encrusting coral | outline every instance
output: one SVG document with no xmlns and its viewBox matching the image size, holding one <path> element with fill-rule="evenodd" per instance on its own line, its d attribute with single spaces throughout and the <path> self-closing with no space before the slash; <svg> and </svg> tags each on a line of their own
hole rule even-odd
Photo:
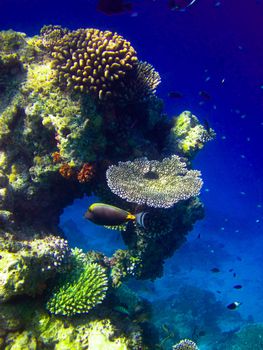
<svg viewBox="0 0 263 350">
<path fill-rule="evenodd" d="M 127 40 L 118 34 L 107 31 L 101 31 L 97 29 L 80 29 L 66 34 L 56 41 L 52 49 L 52 55 L 54 58 L 54 66 L 58 72 L 59 82 L 63 85 L 76 91 L 87 92 L 92 93 L 101 99 L 107 98 L 112 95 L 112 84 L 122 78 L 134 67 L 138 60 L 134 49 Z"/>
<path fill-rule="evenodd" d="M 73 264 L 73 268 L 63 276 L 57 286 L 57 290 L 53 294 L 47 304 L 47 309 L 52 313 L 62 315 L 71 316 L 77 314 L 86 313 L 97 305 L 101 303 L 106 296 L 106 294 L 108 287 L 108 278 L 103 268 L 98 263 L 87 263 L 78 250 L 73 250 L 70 264 Z"/>
<path fill-rule="evenodd" d="M 216 135 L 213 129 L 207 125 L 203 126 L 199 121 L 198 118 L 189 111 L 184 111 L 178 116 L 174 118 L 174 124 L 172 128 L 168 137 L 167 144 L 167 148 L 170 152 L 180 154 L 184 156 L 191 157 L 195 156 L 198 151 L 204 147 L 205 143 L 214 139 Z"/>
<path fill-rule="evenodd" d="M 35 239 L 31 241 L 13 241 L 11 236 L 0 237 L 0 302 L 6 301 L 16 296 L 27 295 L 34 296 L 41 293 L 46 286 L 44 281 L 54 276 L 66 258 L 68 253 L 68 242 L 61 238 L 53 236 L 47 236 L 42 239 Z"/>
<path fill-rule="evenodd" d="M 149 160 L 146 158 L 136 159 L 132 162 L 119 162 L 117 166 L 114 165 L 109 167 L 106 174 L 107 178 L 107 183 L 113 193 L 130 202 L 134 202 L 138 204 L 144 204 L 151 207 L 162 208 L 169 208 L 179 201 L 188 199 L 199 194 L 203 183 L 200 177 L 201 173 L 196 170 L 187 170 L 186 163 L 177 156 L 174 155 L 169 158 L 164 158 L 161 162 L 154 160 Z"/>
</svg>

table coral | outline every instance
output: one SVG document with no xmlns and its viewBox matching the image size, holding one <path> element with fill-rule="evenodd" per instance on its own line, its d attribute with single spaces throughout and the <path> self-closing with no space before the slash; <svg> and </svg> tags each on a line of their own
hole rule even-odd
<svg viewBox="0 0 263 350">
<path fill-rule="evenodd" d="M 117 166 L 114 165 L 109 167 L 106 174 L 108 185 L 113 193 L 130 202 L 134 202 L 138 204 L 145 204 L 151 207 L 162 208 L 167 208 L 171 207 L 180 200 L 185 200 L 199 194 L 203 183 L 200 177 L 201 173 L 196 170 L 187 170 L 186 163 L 177 156 L 174 155 L 169 158 L 164 158 L 161 162 L 153 160 L 151 161 L 146 158 L 136 159 L 132 162 L 119 162 Z"/>
</svg>

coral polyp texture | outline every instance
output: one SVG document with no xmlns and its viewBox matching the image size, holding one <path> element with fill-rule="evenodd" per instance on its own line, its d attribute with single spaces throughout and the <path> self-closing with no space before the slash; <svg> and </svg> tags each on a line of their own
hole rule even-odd
<svg viewBox="0 0 263 350">
<path fill-rule="evenodd" d="M 129 202 L 133 202 L 139 204 L 144 204 L 150 207 L 161 208 L 167 208 L 171 207 L 176 203 L 182 200 L 185 200 L 198 195 L 203 183 L 200 172 L 196 170 L 188 170 L 184 161 L 178 155 L 174 155 L 169 158 L 165 158 L 161 161 L 149 160 L 146 158 L 135 159 L 134 161 L 120 162 L 116 165 L 110 166 L 106 173 L 107 179 L 107 183 L 112 192 Z"/>
<path fill-rule="evenodd" d="M 178 343 L 173 346 L 172 350 L 198 350 L 197 344 L 191 340 L 187 339 L 184 339 L 182 340 Z"/>
<path fill-rule="evenodd" d="M 134 49 L 128 41 L 118 34 L 107 31 L 103 31 L 96 29 L 81 29 L 64 34 L 59 32 L 55 43 L 51 48 L 54 61 L 54 66 L 58 73 L 59 82 L 68 88 L 83 92 L 89 92 L 102 99 L 106 98 L 112 95 L 113 85 L 121 79 L 130 71 L 135 67 L 138 60 Z"/>
<path fill-rule="evenodd" d="M 98 263 L 88 263 L 78 261 L 73 268 L 65 277 L 61 282 L 61 286 L 56 290 L 50 299 L 47 304 L 47 308 L 51 313 L 69 316 L 89 312 L 92 308 L 101 303 L 106 296 L 106 294 L 108 287 L 108 278 L 103 268 Z M 78 251 L 73 254 L 79 254 Z"/>
</svg>

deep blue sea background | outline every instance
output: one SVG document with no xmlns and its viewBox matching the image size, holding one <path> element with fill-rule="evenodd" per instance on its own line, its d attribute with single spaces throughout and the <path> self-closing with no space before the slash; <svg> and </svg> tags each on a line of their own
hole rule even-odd
<svg viewBox="0 0 263 350">
<path fill-rule="evenodd" d="M 263 322 L 263 271 L 262 267 L 263 259 L 263 102 L 263 0 L 199 0 L 184 12 L 170 11 L 165 0 L 140 0 L 132 1 L 134 8 L 132 12 L 113 16 L 107 16 L 96 11 L 96 0 L 53 1 L 23 0 L 1 0 L 0 15 L 0 30 L 11 29 L 37 35 L 44 24 L 58 24 L 73 29 L 81 27 L 91 27 L 116 31 L 130 41 L 137 51 L 139 59 L 147 61 L 153 65 L 163 78 L 156 94 L 165 100 L 165 112 L 171 117 L 189 109 L 202 120 L 206 119 L 218 134 L 216 140 L 207 144 L 197 157 L 194 166 L 202 171 L 204 182 L 202 197 L 206 210 L 206 217 L 198 223 L 188 237 L 188 242 L 166 263 L 164 277 L 154 282 L 138 283 L 135 289 L 157 304 L 166 299 L 167 306 L 174 295 L 187 286 L 194 286 L 212 292 L 216 300 L 222 303 L 226 321 L 229 314 L 238 313 L 248 322 L 254 321 Z M 89 199 L 75 201 L 75 206 L 65 209 L 61 224 L 71 243 L 85 249 L 96 248 L 101 250 L 101 245 L 108 254 L 123 244 L 118 233 L 91 226 L 81 218 L 88 205 Z M 227 310 L 226 305 L 234 301 L 243 302 L 238 311 Z M 169 91 L 178 91 L 184 96 L 180 99 L 168 98 Z M 206 101 L 198 95 L 201 90 L 207 91 L 212 98 Z M 239 327 L 239 321 L 230 325 L 225 321 L 225 329 Z M 206 299 L 202 298 L 200 307 L 206 309 Z M 221 271 L 213 274 L 210 270 L 216 266 Z M 237 290 L 232 287 L 240 283 L 244 288 Z M 170 319 L 162 316 L 168 324 Z"/>
</svg>

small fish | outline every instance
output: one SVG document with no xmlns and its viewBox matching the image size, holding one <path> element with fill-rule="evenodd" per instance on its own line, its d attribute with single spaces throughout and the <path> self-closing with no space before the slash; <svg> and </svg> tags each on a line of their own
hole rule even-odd
<svg viewBox="0 0 263 350">
<path fill-rule="evenodd" d="M 84 217 L 94 223 L 98 225 L 106 226 L 115 228 L 119 226 L 123 229 L 123 225 L 131 221 L 135 222 L 140 226 L 144 227 L 144 218 L 147 213 L 143 212 L 136 214 L 132 214 L 129 212 L 120 208 L 110 205 L 102 203 L 93 203 L 88 209 L 85 214 Z"/>
<path fill-rule="evenodd" d="M 236 302 L 231 303 L 228 305 L 227 306 L 228 309 L 233 310 L 237 309 L 242 303 L 240 302 L 234 301 Z"/>
<path fill-rule="evenodd" d="M 232 287 L 236 289 L 241 289 L 243 286 L 239 284 L 235 285 Z"/>
<path fill-rule="evenodd" d="M 127 12 L 132 11 L 132 4 L 130 3 L 126 3 L 125 1 L 121 0 L 99 0 L 97 4 L 97 10 L 107 15 L 114 15 L 123 13 L 129 11 Z"/>
<path fill-rule="evenodd" d="M 216 273 L 220 272 L 220 269 L 216 267 L 215 267 L 210 270 L 210 271 L 214 273 Z"/>
<path fill-rule="evenodd" d="M 236 277 L 236 273 L 234 271 L 233 276 L 234 277 Z"/>
<path fill-rule="evenodd" d="M 197 239 L 200 239 L 201 238 L 201 234 L 199 233 L 197 237 Z"/>
<path fill-rule="evenodd" d="M 183 11 L 187 8 L 194 4 L 196 0 L 168 0 L 168 6 L 170 10 L 175 11 Z"/>
<path fill-rule="evenodd" d="M 210 95 L 207 91 L 201 90 L 200 92 L 199 90 L 199 95 L 202 99 L 207 100 L 205 101 L 211 100 L 211 96 Z"/>
<path fill-rule="evenodd" d="M 168 93 L 168 97 L 174 99 L 179 99 L 183 97 L 183 95 L 178 91 L 172 91 Z"/>
<path fill-rule="evenodd" d="M 233 272 L 234 270 L 235 269 L 231 268 L 230 267 L 229 272 Z"/>
<path fill-rule="evenodd" d="M 215 291 L 219 294 L 223 293 L 219 290 Z"/>
<path fill-rule="evenodd" d="M 237 260 L 242 261 L 242 258 L 238 256 L 237 255 Z"/>
</svg>

